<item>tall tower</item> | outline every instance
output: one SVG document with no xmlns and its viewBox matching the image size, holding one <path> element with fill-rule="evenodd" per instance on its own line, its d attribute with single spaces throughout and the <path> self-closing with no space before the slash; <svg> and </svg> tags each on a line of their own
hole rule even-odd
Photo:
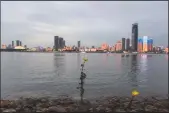
<svg viewBox="0 0 169 113">
<path fill-rule="evenodd" d="M 80 41 L 78 41 L 77 46 L 78 44 L 78 48 L 80 48 Z"/>
<path fill-rule="evenodd" d="M 62 49 L 63 47 L 63 38 L 61 36 L 59 39 L 59 48 Z"/>
<path fill-rule="evenodd" d="M 22 42 L 20 40 L 19 42 L 19 46 L 22 46 Z"/>
<path fill-rule="evenodd" d="M 63 40 L 63 47 L 65 47 L 65 40 Z"/>
<path fill-rule="evenodd" d="M 126 50 L 128 51 L 130 47 L 130 39 L 128 37 L 126 40 Z"/>
<path fill-rule="evenodd" d="M 133 24 L 132 25 L 132 51 L 137 51 L 138 37 L 138 25 L 139 24 L 135 23 Z"/>
<path fill-rule="evenodd" d="M 18 40 L 16 40 L 16 46 L 20 46 L 20 41 Z"/>
<path fill-rule="evenodd" d="M 143 36 L 143 52 L 148 52 L 148 36 Z"/>
<path fill-rule="evenodd" d="M 59 36 L 54 36 L 54 49 L 58 50 L 59 48 Z"/>
<path fill-rule="evenodd" d="M 125 51 L 125 38 L 122 38 L 122 51 Z"/>
<path fill-rule="evenodd" d="M 14 48 L 14 41 L 12 41 L 12 48 Z"/>
</svg>

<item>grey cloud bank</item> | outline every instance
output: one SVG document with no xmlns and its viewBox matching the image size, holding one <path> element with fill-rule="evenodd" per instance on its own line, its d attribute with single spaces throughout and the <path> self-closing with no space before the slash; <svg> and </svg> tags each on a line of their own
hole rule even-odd
<svg viewBox="0 0 169 113">
<path fill-rule="evenodd" d="M 161 2 L 157 1 L 149 2 L 133 2 L 99 1 L 63 1 L 52 1 L 48 2 L 46 1 L 40 2 L 36 2 L 20 1 L 16 2 L 3 1 L 1 4 L 1 43 L 9 44 L 13 40 L 19 39 L 30 47 L 38 46 L 40 45 L 53 47 L 54 34 L 63 37 L 66 41 L 66 45 L 76 45 L 78 40 L 81 40 L 82 44 L 88 46 L 93 46 L 91 45 L 100 46 L 104 41 L 111 45 L 115 44 L 116 40 L 121 40 L 122 37 L 129 38 L 131 37 L 131 29 L 132 23 L 138 22 L 139 26 L 139 37 L 147 35 L 153 38 L 155 45 L 168 45 L 168 2 Z"/>
</svg>

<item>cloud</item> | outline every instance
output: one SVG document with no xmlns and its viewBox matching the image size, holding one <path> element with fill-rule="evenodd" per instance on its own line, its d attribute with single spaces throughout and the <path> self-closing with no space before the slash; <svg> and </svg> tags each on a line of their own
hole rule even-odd
<svg viewBox="0 0 169 113">
<path fill-rule="evenodd" d="M 115 44 L 117 40 L 121 40 L 122 36 L 126 38 L 131 37 L 131 27 L 133 23 L 138 22 L 139 26 L 139 37 L 147 35 L 153 38 L 156 45 L 168 45 L 168 2 L 162 1 L 152 1 L 154 2 L 146 1 L 133 2 L 111 1 L 100 1 L 98 2 L 92 1 L 41 1 L 43 2 L 37 1 L 33 2 L 25 1 L 16 1 L 18 2 L 10 1 L 2 1 L 1 4 L 1 39 L 2 43 L 9 44 L 13 40 L 22 40 L 22 42 L 30 47 L 41 45 L 44 46 L 48 46 L 52 47 L 53 45 L 55 35 L 63 37 L 66 41 L 66 45 L 77 45 L 77 41 L 80 40 L 83 45 L 90 46 L 94 45 L 99 47 L 104 41 L 111 45 Z"/>
</svg>

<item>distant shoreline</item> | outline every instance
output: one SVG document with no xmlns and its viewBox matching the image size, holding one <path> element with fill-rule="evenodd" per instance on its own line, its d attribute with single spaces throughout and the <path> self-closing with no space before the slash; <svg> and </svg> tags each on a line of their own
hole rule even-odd
<svg viewBox="0 0 169 113">
<path fill-rule="evenodd" d="M 85 53 L 77 52 L 52 52 L 54 51 L 50 52 L 46 52 L 36 51 L 0 51 L 3 52 L 19 52 L 32 53 L 79 53 L 83 54 Z M 103 52 L 85 52 L 88 53 L 101 53 L 114 54 L 130 54 L 128 55 L 133 54 L 166 54 L 169 55 L 166 53 L 123 53 L 109 52 L 111 53 Z"/>
</svg>

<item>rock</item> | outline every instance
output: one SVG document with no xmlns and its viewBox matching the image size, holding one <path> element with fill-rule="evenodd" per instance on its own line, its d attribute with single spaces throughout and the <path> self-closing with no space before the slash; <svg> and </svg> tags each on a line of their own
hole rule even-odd
<svg viewBox="0 0 169 113">
<path fill-rule="evenodd" d="M 53 107 L 49 107 L 48 110 L 50 112 L 66 112 L 65 108 L 64 108 L 60 106 L 51 106 Z"/>
<path fill-rule="evenodd" d="M 15 113 L 17 111 L 14 109 L 7 109 L 2 111 L 4 112 L 2 113 Z"/>
<path fill-rule="evenodd" d="M 111 112 L 113 111 L 109 108 L 106 108 L 106 112 Z"/>
<path fill-rule="evenodd" d="M 151 105 L 147 105 L 145 108 L 145 111 L 148 112 L 157 111 L 157 108 Z"/>
<path fill-rule="evenodd" d="M 167 109 L 159 109 L 159 112 L 169 112 L 169 110 Z"/>
<path fill-rule="evenodd" d="M 0 113 L 4 112 L 2 111 L 5 110 L 4 108 L 0 108 Z"/>
<path fill-rule="evenodd" d="M 123 109 L 116 109 L 115 112 L 127 112 Z"/>
<path fill-rule="evenodd" d="M 25 111 L 23 112 L 30 113 L 32 112 L 32 110 L 28 108 L 24 108 L 23 110 Z"/>
<path fill-rule="evenodd" d="M 38 103 L 36 106 L 36 107 L 47 108 L 50 106 L 49 103 Z"/>
<path fill-rule="evenodd" d="M 99 105 L 96 109 L 96 111 L 100 112 L 104 112 L 105 110 L 105 108 L 101 105 Z"/>
<path fill-rule="evenodd" d="M 91 108 L 90 107 L 89 112 L 93 112 L 93 108 Z"/>
<path fill-rule="evenodd" d="M 46 108 L 41 108 L 39 109 L 38 109 L 35 111 L 41 113 L 48 112 L 48 109 Z"/>
<path fill-rule="evenodd" d="M 125 108 L 128 107 L 128 106 L 130 102 L 125 102 L 123 105 Z"/>
<path fill-rule="evenodd" d="M 1 108 L 16 108 L 16 104 L 15 101 L 3 100 L 1 100 Z"/>
</svg>

